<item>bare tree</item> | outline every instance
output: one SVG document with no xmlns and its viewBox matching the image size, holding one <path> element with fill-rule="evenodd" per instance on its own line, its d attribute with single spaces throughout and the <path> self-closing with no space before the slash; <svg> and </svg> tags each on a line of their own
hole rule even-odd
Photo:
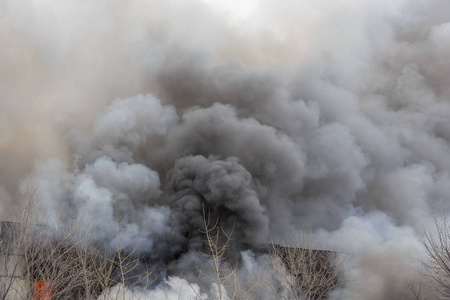
<svg viewBox="0 0 450 300">
<path fill-rule="evenodd" d="M 202 254 L 208 257 L 210 268 L 199 267 L 197 264 L 195 268 L 199 272 L 199 276 L 203 276 L 211 281 L 211 283 L 215 285 L 217 289 L 217 299 L 220 300 L 230 299 L 227 295 L 226 286 L 232 281 L 235 271 L 235 267 L 226 263 L 227 253 L 230 241 L 232 240 L 232 233 L 234 232 L 227 233 L 218 226 L 218 219 L 216 219 L 214 224 L 211 224 L 211 215 L 209 210 L 207 214 L 205 213 L 205 209 L 203 206 L 203 228 L 198 230 L 205 235 L 204 242 L 207 250 Z M 201 295 L 197 294 L 198 299 L 202 299 Z M 191 289 L 195 292 L 194 288 Z"/>
<path fill-rule="evenodd" d="M 217 295 L 209 295 L 214 299 L 222 300 L 243 299 L 273 299 L 318 300 L 327 299 L 332 290 L 344 284 L 343 271 L 343 265 L 344 261 L 340 253 L 333 251 L 314 249 L 310 239 L 305 242 L 294 236 L 290 238 L 288 243 L 281 245 L 273 244 L 267 257 L 269 262 L 264 266 L 260 265 L 254 270 L 260 274 L 251 273 L 243 273 L 238 271 L 238 261 L 233 264 L 228 261 L 228 250 L 233 232 L 226 232 L 220 228 L 218 219 L 213 224 L 209 213 L 204 212 L 204 221 L 203 228 L 199 231 L 205 235 L 204 241 L 207 251 L 203 254 L 208 257 L 209 268 L 196 266 L 199 275 L 208 279 L 217 289 Z M 197 294 L 198 300 L 203 298 Z"/>
<path fill-rule="evenodd" d="M 428 288 L 428 292 L 425 296 L 421 290 L 420 299 L 450 299 L 450 225 L 447 218 L 445 216 L 441 221 L 435 216 L 434 221 L 436 231 L 434 236 L 430 231 L 424 233 L 421 238 L 427 255 L 427 259 L 422 261 L 423 271 L 419 273 L 423 276 L 424 285 Z"/>
<path fill-rule="evenodd" d="M 134 287 L 139 286 L 144 289 L 154 280 L 155 276 L 150 276 L 154 269 L 142 263 L 137 251 L 138 245 L 127 249 L 120 237 L 119 221 L 117 222 L 116 239 L 117 248 L 114 254 L 108 254 L 105 248 L 92 242 L 90 233 L 81 229 L 81 222 L 62 221 L 55 225 L 50 226 L 43 221 L 43 216 L 36 208 L 36 201 L 38 197 L 38 188 L 30 179 L 19 210 L 15 210 L 14 222 L 2 222 L 0 236 L 0 300 L 21 299 L 25 300 L 46 299 L 95 299 L 102 293 L 105 300 L 111 300 L 124 299 L 126 291 Z M 112 289 L 116 285 L 122 288 Z M 110 289 L 115 291 L 107 293 Z"/>
<path fill-rule="evenodd" d="M 413 277 L 406 281 L 408 291 L 401 299 L 416 300 L 436 300 L 440 299 L 431 288 L 427 281 L 427 276 L 423 276 L 423 272 L 419 272 L 418 276 Z M 399 297 L 392 299 L 400 299 Z"/>
<path fill-rule="evenodd" d="M 9 205 L 1 207 L 0 242 L 0 299 L 20 299 L 29 289 L 29 284 L 23 277 L 24 266 L 23 261 L 25 245 L 29 239 L 31 226 L 36 220 L 36 215 L 30 212 L 36 212 L 36 200 L 38 196 L 38 189 L 31 177 L 25 183 L 25 190 L 17 206 L 13 207 Z"/>
<path fill-rule="evenodd" d="M 9 234 L 4 236 L 8 230 L 1 233 L 3 237 L 0 241 L 0 255 L 2 259 L 0 267 L 4 269 L 0 278 L 0 299 L 72 299 L 94 299 L 100 297 L 105 300 L 123 299 L 129 295 L 128 290 L 137 286 L 145 289 L 152 282 L 150 274 L 154 271 L 146 264 L 141 262 L 141 258 L 136 254 L 139 244 L 129 249 L 123 246 L 127 244 L 120 232 L 119 221 L 116 227 L 116 250 L 114 255 L 108 255 L 103 247 L 92 243 L 89 232 L 82 231 L 80 222 L 61 222 L 56 226 L 47 226 L 36 212 L 37 186 L 30 185 L 18 214 L 19 222 L 11 223 Z M 275 298 L 276 299 L 304 299 L 313 300 L 326 299 L 331 291 L 342 283 L 340 275 L 342 262 L 337 252 L 314 250 L 310 242 L 304 243 L 297 239 L 292 239 L 286 245 L 273 245 L 265 270 L 275 281 L 256 276 L 251 279 L 248 273 L 243 277 L 237 269 L 237 261 L 233 264 L 228 256 L 230 244 L 233 239 L 233 230 L 226 232 L 219 225 L 218 220 L 212 221 L 209 213 L 204 213 L 204 223 L 201 231 L 205 238 L 205 251 L 209 264 L 209 268 L 196 266 L 197 273 L 209 280 L 216 289 L 216 294 L 210 297 L 220 300 Z M 14 260 L 8 259 L 12 252 L 15 256 Z M 139 298 L 139 293 L 134 294 Z"/>
<path fill-rule="evenodd" d="M 139 243 L 131 247 L 125 247 L 127 243 L 123 240 L 123 236 L 120 231 L 119 221 L 116 222 L 116 236 L 115 240 L 116 246 L 116 250 L 113 257 L 105 256 L 102 259 L 110 264 L 108 265 L 114 268 L 102 268 L 102 270 L 106 270 L 107 272 L 101 274 L 102 282 L 102 290 L 109 292 L 103 294 L 102 300 L 135 299 L 139 299 L 142 295 L 139 293 L 135 293 L 127 297 L 127 291 L 137 287 L 141 290 L 146 290 L 158 278 L 158 274 L 154 274 L 155 268 L 146 264 L 144 257 L 137 255 Z M 115 289 L 112 289 L 113 285 L 119 287 Z"/>
<path fill-rule="evenodd" d="M 278 299 L 314 300 L 327 299 L 331 291 L 343 284 L 343 279 L 342 274 L 344 262 L 339 252 L 334 251 L 314 249 L 309 235 L 306 243 L 294 235 L 284 245 L 272 245 L 269 262 L 267 267 L 271 275 L 271 280 L 263 279 L 264 287 L 267 291 Z"/>
<path fill-rule="evenodd" d="M 253 291 L 257 286 L 252 278 L 245 278 L 239 277 L 238 270 L 238 261 L 229 263 L 229 248 L 233 238 L 234 226 L 228 233 L 219 226 L 219 218 L 212 222 L 210 210 L 206 213 L 203 207 L 203 228 L 198 230 L 204 235 L 205 250 L 202 254 L 208 258 L 209 267 L 196 265 L 195 268 L 199 275 L 207 279 L 214 288 L 215 292 L 209 295 L 208 299 L 226 300 L 249 299 L 255 299 Z M 203 299 L 202 294 L 201 296 L 192 285 L 191 288 L 197 296 L 196 299 Z"/>
</svg>

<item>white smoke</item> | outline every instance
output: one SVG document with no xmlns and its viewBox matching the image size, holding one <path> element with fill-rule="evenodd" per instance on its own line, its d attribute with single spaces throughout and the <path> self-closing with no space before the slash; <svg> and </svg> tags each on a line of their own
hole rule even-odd
<svg viewBox="0 0 450 300">
<path fill-rule="evenodd" d="M 142 290 L 131 290 L 121 285 L 115 286 L 98 297 L 97 300 L 115 299 L 120 300 L 129 300 L 133 299 L 144 300 L 151 300 L 155 299 L 166 300 L 178 300 L 203 299 L 207 300 L 208 296 L 200 291 L 200 289 L 198 285 L 194 283 L 190 283 L 183 279 L 178 277 L 169 277 L 165 283 L 150 291 Z"/>
</svg>

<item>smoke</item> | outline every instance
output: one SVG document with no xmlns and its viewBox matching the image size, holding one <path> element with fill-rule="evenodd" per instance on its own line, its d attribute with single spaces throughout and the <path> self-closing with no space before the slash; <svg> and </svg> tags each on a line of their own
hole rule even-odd
<svg viewBox="0 0 450 300">
<path fill-rule="evenodd" d="M 116 286 L 99 296 L 98 300 L 113 299 L 123 300 L 136 299 L 155 299 L 178 300 L 187 300 L 201 297 L 201 299 L 208 299 L 207 295 L 201 292 L 198 285 L 189 283 L 182 279 L 175 277 L 169 277 L 165 286 L 161 286 L 151 291 L 133 291 L 120 285 Z"/>
<path fill-rule="evenodd" d="M 441 214 L 450 208 L 450 107 L 449 103 L 450 3 L 442 0 L 348 1 L 248 1 L 247 5 L 231 1 L 108 1 L 50 0 L 46 1 L 0 0 L 0 195 L 2 204 L 15 205 L 21 180 L 32 170 L 38 183 L 42 209 L 80 221 L 88 228 L 93 228 L 93 239 L 114 251 L 117 220 L 125 247 L 137 245 L 164 273 L 171 275 L 180 268 L 189 276 L 195 262 L 201 261 L 203 219 L 205 210 L 227 232 L 233 231 L 232 258 L 244 259 L 240 251 L 272 241 L 282 241 L 288 231 L 312 230 L 317 240 L 333 240 L 344 251 L 353 255 L 347 275 L 359 283 L 334 293 L 337 299 L 385 299 L 406 292 L 406 282 L 419 266 L 416 260 L 423 255 L 418 235 L 433 222 L 433 214 Z M 165 285 L 176 289 L 178 278 L 171 277 Z M 166 292 L 156 289 L 150 297 Z"/>
<path fill-rule="evenodd" d="M 202 156 L 189 156 L 179 160 L 175 165 L 168 193 L 171 207 L 176 219 L 187 225 L 186 234 L 190 234 L 200 228 L 204 228 L 204 217 L 219 219 L 222 228 L 229 232 L 233 231 L 234 237 L 253 243 L 263 243 L 267 241 L 269 220 L 254 188 L 251 174 L 233 159 L 224 160 L 207 159 Z M 210 209 L 209 213 L 205 211 L 203 215 L 198 212 L 205 210 L 205 206 Z M 199 241 L 201 250 L 203 237 L 199 236 Z"/>
</svg>

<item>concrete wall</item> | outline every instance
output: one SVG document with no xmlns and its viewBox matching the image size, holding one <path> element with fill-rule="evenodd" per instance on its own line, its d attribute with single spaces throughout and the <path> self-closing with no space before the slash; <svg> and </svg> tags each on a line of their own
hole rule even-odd
<svg viewBox="0 0 450 300">
<path fill-rule="evenodd" d="M 22 265 L 23 259 L 23 255 L 19 250 L 14 247 L 19 239 L 18 231 L 20 224 L 15 222 L 4 221 L 0 221 L 0 298 L 4 297 L 6 292 L 6 300 L 26 299 L 29 289 L 27 282 L 23 279 L 23 271 Z"/>
</svg>

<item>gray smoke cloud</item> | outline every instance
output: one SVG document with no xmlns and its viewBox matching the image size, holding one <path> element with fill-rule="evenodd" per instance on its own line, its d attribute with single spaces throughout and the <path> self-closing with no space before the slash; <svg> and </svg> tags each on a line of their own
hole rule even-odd
<svg viewBox="0 0 450 300">
<path fill-rule="evenodd" d="M 171 207 L 176 219 L 183 224 L 188 224 L 187 234 L 195 233 L 196 229 L 204 228 L 204 219 L 208 217 L 208 212 L 213 213 L 209 216 L 213 222 L 218 219 L 222 228 L 229 232 L 233 232 L 235 237 L 254 243 L 263 243 L 267 241 L 269 219 L 258 197 L 257 191 L 253 187 L 253 181 L 250 173 L 238 163 L 235 159 L 219 160 L 212 158 L 208 159 L 202 156 L 189 156 L 177 161 L 174 168 L 168 194 Z M 196 248 L 201 249 L 203 245 L 203 236 L 199 236 L 200 247 Z M 204 214 L 198 213 L 204 210 Z"/>
<path fill-rule="evenodd" d="M 232 1 L 82 1 L 72 0 L 39 2 L 0 0 L 0 196 L 3 205 L 15 205 L 21 181 L 31 170 L 38 181 L 42 208 L 92 227 L 95 240 L 113 249 L 117 217 L 126 246 L 138 245 L 166 273 L 189 269 L 201 259 L 202 237 L 198 230 L 202 225 L 204 206 L 226 231 L 236 226 L 232 257 L 239 257 L 244 244 L 256 246 L 271 241 L 282 241 L 288 231 L 311 230 L 318 241 L 331 240 L 353 256 L 347 275 L 359 283 L 335 292 L 335 299 L 386 299 L 406 293 L 406 282 L 419 266 L 417 261 L 423 254 L 418 235 L 433 222 L 433 214 L 441 214 L 450 208 L 450 107 L 449 103 L 450 3 L 444 0 L 418 1 L 277 1 L 254 0 L 240 6 Z M 175 289 L 183 280 L 172 277 L 165 284 Z"/>
</svg>

